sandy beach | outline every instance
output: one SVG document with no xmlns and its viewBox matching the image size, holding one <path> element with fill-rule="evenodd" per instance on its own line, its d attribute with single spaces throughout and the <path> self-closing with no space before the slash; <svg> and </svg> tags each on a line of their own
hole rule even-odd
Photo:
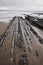
<svg viewBox="0 0 43 65">
<path fill-rule="evenodd" d="M 3 33 L 8 25 L 8 23 L 3 22 L 5 21 L 0 21 L 0 35 Z"/>
</svg>

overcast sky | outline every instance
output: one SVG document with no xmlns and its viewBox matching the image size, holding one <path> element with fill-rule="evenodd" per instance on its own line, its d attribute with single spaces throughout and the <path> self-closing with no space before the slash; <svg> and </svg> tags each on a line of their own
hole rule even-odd
<svg viewBox="0 0 43 65">
<path fill-rule="evenodd" d="M 0 0 L 0 10 L 2 8 L 3 10 L 4 8 L 7 9 L 11 8 L 9 9 L 20 10 L 18 9 L 23 10 L 27 10 L 31 11 L 29 10 L 34 11 L 43 11 L 43 0 Z"/>
</svg>

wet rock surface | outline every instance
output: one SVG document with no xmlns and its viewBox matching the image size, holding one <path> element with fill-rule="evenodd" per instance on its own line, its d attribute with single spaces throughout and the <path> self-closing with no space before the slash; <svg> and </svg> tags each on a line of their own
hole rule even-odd
<svg viewBox="0 0 43 65">
<path fill-rule="evenodd" d="M 39 42 L 36 37 L 31 30 L 30 24 L 28 22 L 26 19 L 23 19 L 22 17 L 15 17 L 10 22 L 3 34 L 0 36 L 0 65 L 43 65 L 40 63 L 40 58 L 39 57 L 41 57 L 41 54 L 39 49 L 40 49 L 40 45 L 39 48 L 37 46 L 39 44 Z M 29 24 L 27 25 L 27 24 Z M 37 45 L 36 45 L 37 44 Z M 37 49 L 38 49 L 38 50 Z M 42 60 L 42 59 L 41 60 Z"/>
</svg>

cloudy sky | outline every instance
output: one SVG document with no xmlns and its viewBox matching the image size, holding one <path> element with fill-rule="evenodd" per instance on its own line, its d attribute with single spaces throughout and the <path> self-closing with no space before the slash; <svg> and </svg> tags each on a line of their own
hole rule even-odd
<svg viewBox="0 0 43 65">
<path fill-rule="evenodd" d="M 43 0 L 0 0 L 0 9 L 8 9 L 21 10 L 28 10 L 31 11 L 29 10 L 34 11 L 43 11 Z"/>
</svg>

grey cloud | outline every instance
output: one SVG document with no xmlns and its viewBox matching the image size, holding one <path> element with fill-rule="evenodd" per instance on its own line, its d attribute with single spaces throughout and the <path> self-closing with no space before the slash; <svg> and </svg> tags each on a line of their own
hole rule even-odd
<svg viewBox="0 0 43 65">
<path fill-rule="evenodd" d="M 7 7 L 11 6 L 16 8 L 21 9 L 34 10 L 43 10 L 43 0 L 0 0 L 0 6 L 7 6 Z"/>
</svg>

